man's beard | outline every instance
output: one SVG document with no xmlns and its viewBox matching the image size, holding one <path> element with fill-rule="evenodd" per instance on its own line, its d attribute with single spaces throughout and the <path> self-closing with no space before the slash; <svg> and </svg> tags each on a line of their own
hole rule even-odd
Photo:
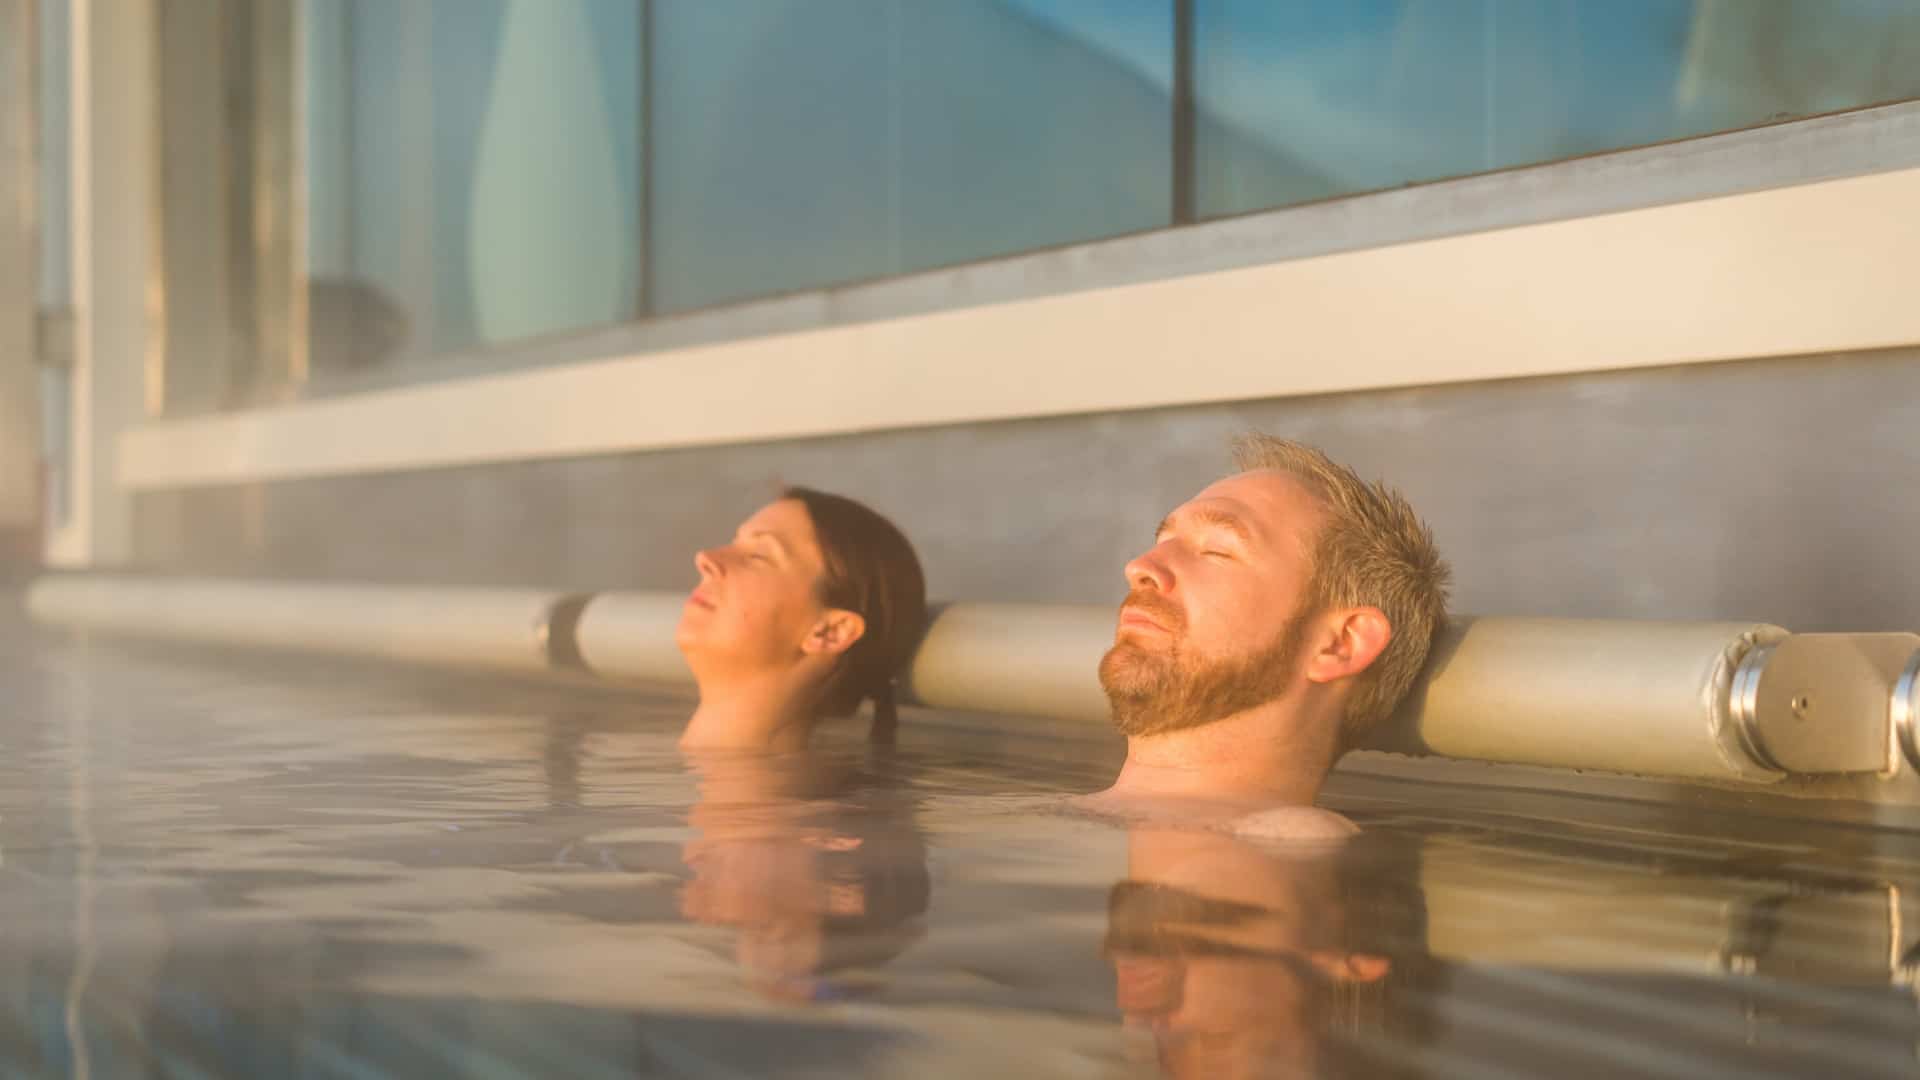
<svg viewBox="0 0 1920 1080">
<path fill-rule="evenodd" d="M 1308 620 L 1303 612 L 1293 615 L 1269 645 L 1252 653 L 1226 657 L 1199 657 L 1185 651 L 1184 618 L 1177 605 L 1154 594 L 1134 592 L 1124 605 L 1149 615 L 1166 627 L 1171 639 L 1164 651 L 1153 651 L 1125 639 L 1115 644 L 1104 656 L 1099 669 L 1100 680 L 1110 702 L 1112 723 L 1127 736 L 1158 735 L 1206 725 L 1282 697 L 1293 680 L 1304 644 Z"/>
</svg>

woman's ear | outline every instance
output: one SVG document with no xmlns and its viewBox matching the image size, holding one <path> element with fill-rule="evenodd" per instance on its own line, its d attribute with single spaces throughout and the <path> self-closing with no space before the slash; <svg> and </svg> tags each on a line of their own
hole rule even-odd
<svg viewBox="0 0 1920 1080">
<path fill-rule="evenodd" d="M 802 652 L 811 655 L 842 655 L 863 636 L 866 628 L 864 618 L 856 612 L 839 609 L 829 609 L 808 633 L 802 644 Z"/>
<path fill-rule="evenodd" d="M 1389 958 L 1372 954 L 1358 953 L 1316 952 L 1308 955 L 1309 962 L 1324 975 L 1337 981 L 1360 984 L 1378 982 L 1392 972 L 1392 962 Z"/>
</svg>

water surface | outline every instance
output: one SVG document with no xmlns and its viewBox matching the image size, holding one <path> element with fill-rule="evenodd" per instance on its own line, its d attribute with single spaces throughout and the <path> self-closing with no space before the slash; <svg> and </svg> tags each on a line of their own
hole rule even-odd
<svg viewBox="0 0 1920 1080">
<path fill-rule="evenodd" d="M 292 659 L 186 653 L 34 633 L 0 616 L 0 947 L 6 951 L 0 1060 L 7 1075 L 166 1076 L 1377 1076 L 1916 1076 L 1920 1031 L 1907 954 L 1920 937 L 1920 847 L 1901 835 L 1733 817 L 1625 802 L 1337 776 L 1326 798 L 1366 830 L 1338 857 L 1251 845 L 1213 834 L 1117 826 L 1064 810 L 1059 796 L 1099 788 L 1118 764 L 1118 743 L 1096 732 L 1021 722 L 982 726 L 908 712 L 897 752 L 870 754 L 850 730 L 808 759 L 685 759 L 672 745 L 688 706 L 672 700 Z"/>
</svg>

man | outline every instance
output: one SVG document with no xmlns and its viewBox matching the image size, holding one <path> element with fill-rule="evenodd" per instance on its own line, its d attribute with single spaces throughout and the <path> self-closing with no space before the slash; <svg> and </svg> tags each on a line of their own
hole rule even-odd
<svg viewBox="0 0 1920 1080">
<path fill-rule="evenodd" d="M 1423 1041 L 1440 970 L 1426 953 L 1426 903 L 1418 881 L 1419 838 L 1379 832 L 1334 849 L 1271 851 L 1215 832 L 1138 826 L 1129 831 L 1127 876 L 1111 889 L 1105 953 L 1115 971 L 1116 1004 L 1134 1030 L 1151 1034 L 1162 1070 L 1174 1077 L 1300 1076 L 1390 1076 L 1397 1053 Z"/>
<path fill-rule="evenodd" d="M 1398 491 L 1363 480 L 1313 447 L 1270 436 L 1250 436 L 1235 442 L 1237 474 L 1218 481 L 1169 514 L 1156 531 L 1154 545 L 1124 568 L 1131 587 L 1099 674 L 1117 727 L 1128 737 L 1128 758 L 1113 786 L 1089 800 L 1095 808 L 1131 817 L 1200 817 L 1245 833 L 1334 838 L 1353 831 L 1343 817 L 1310 808 L 1334 761 L 1395 710 L 1422 669 L 1435 629 L 1444 622 L 1448 571 L 1427 528 Z"/>
</svg>

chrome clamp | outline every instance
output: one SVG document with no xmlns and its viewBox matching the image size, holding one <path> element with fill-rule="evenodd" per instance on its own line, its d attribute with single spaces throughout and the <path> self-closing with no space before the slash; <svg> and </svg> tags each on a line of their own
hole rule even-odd
<svg viewBox="0 0 1920 1080">
<path fill-rule="evenodd" d="M 1787 772 L 1766 749 L 1759 730 L 1759 689 L 1766 664 L 1774 654 L 1777 644 L 1756 645 L 1742 656 L 1732 676 L 1728 699 L 1730 718 L 1742 748 L 1753 763 L 1769 769 Z"/>
<path fill-rule="evenodd" d="M 1890 703 L 1890 723 L 1905 757 L 1913 768 L 1920 771 L 1920 651 L 1916 651 L 1908 661 L 1894 685 Z"/>
</svg>

